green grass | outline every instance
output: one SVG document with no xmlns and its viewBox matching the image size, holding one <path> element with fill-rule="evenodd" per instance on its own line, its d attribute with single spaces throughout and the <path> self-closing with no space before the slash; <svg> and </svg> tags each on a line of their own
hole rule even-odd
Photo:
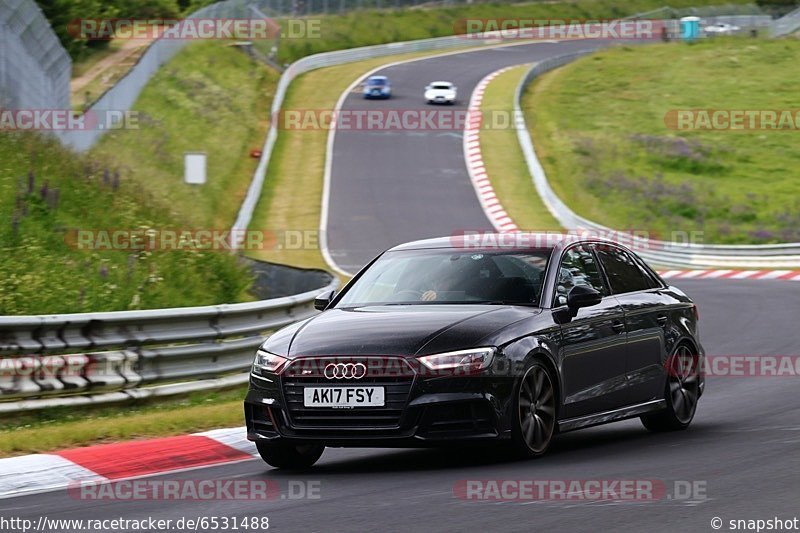
<svg viewBox="0 0 800 533">
<path fill-rule="evenodd" d="M 484 119 L 480 136 L 481 152 L 487 173 L 500 202 L 508 214 L 521 229 L 528 231 L 557 231 L 561 227 L 543 204 L 533 184 L 518 141 L 516 130 L 510 127 L 492 127 L 492 117 L 513 117 L 515 91 L 520 80 L 531 65 L 523 65 L 511 69 L 501 74 L 490 82 L 484 94 L 481 109 Z"/>
<path fill-rule="evenodd" d="M 800 182 L 796 170 L 800 164 L 796 131 L 679 131 L 665 126 L 664 115 L 675 109 L 800 109 L 800 71 L 796 64 L 800 43 L 794 40 L 758 40 L 733 38 L 708 40 L 691 46 L 680 43 L 613 49 L 584 59 L 541 77 L 522 98 L 537 151 L 556 192 L 580 215 L 612 227 L 645 230 L 667 239 L 675 232 L 702 231 L 705 242 L 734 243 L 765 243 L 800 240 Z"/>
<path fill-rule="evenodd" d="M 214 252 L 130 252 L 115 250 L 98 251 L 78 250 L 68 243 L 71 228 L 102 229 L 176 226 L 180 222 L 172 217 L 161 199 L 124 178 L 116 191 L 113 186 L 113 172 L 109 172 L 109 184 L 104 183 L 107 166 L 92 157 L 77 157 L 61 148 L 56 141 L 29 134 L 3 133 L 0 139 L 0 315 L 66 313 L 207 304 L 236 301 L 249 286 L 250 277 L 229 254 Z M 33 178 L 34 189 L 28 193 L 28 172 Z M 52 203 L 55 189 L 58 193 L 58 204 Z"/>
<path fill-rule="evenodd" d="M 93 156 L 110 160 L 124 172 L 126 178 L 159 198 L 183 224 L 224 229 L 232 224 L 256 167 L 257 159 L 249 157 L 250 149 L 260 148 L 266 131 L 269 109 L 278 77 L 276 72 L 250 60 L 246 55 L 223 43 L 199 42 L 191 44 L 157 73 L 141 94 L 134 107 L 139 114 L 139 129 L 112 132 L 104 136 L 92 152 Z M 188 186 L 183 181 L 183 154 L 188 151 L 202 151 L 207 153 L 207 183 L 201 186 Z"/>
<path fill-rule="evenodd" d="M 488 2 L 442 8 L 408 8 L 393 10 L 374 10 L 354 12 L 348 14 L 313 17 L 320 20 L 320 36 L 313 35 L 303 38 L 282 38 L 278 57 L 283 62 L 291 62 L 310 54 L 333 50 L 408 40 L 447 36 L 459 32 L 457 22 L 463 19 L 515 18 L 530 19 L 567 18 L 580 19 L 603 18 L 617 18 L 649 11 L 669 5 L 674 8 L 697 7 L 720 4 L 719 0 L 629 0 L 622 2 L 615 0 L 570 0 L 512 3 Z M 752 0 L 734 0 L 726 3 L 742 5 L 750 4 Z M 284 32 L 288 29 L 286 21 L 282 21 Z"/>
<path fill-rule="evenodd" d="M 248 156 L 249 149 L 261 146 L 277 74 L 249 60 L 244 54 L 218 43 L 196 43 L 185 48 L 153 78 L 134 107 L 140 114 L 139 129 L 108 133 L 88 155 L 76 155 L 60 147 L 56 142 L 34 134 L 0 133 L 0 315 L 63 313 L 203 305 L 247 300 L 251 276 L 228 252 L 168 251 L 141 252 L 77 250 L 67 242 L 70 229 L 96 230 L 153 228 L 226 229 L 232 224 L 257 162 Z M 204 150 L 208 155 L 208 183 L 202 187 L 183 184 L 183 151 Z M 34 187 L 28 191 L 28 172 L 33 175 Z M 53 189 L 58 189 L 58 204 L 53 203 Z M 119 175 L 119 186 L 115 188 L 115 174 Z M 45 184 L 50 193 L 41 192 Z"/>
<path fill-rule="evenodd" d="M 14 415 L 5 415 L 0 423 L 0 458 L 30 453 L 40 453 L 67 448 L 108 442 L 179 435 L 222 427 L 234 427 L 243 425 L 243 400 L 246 392 L 241 386 L 224 391 L 197 393 L 185 397 L 134 404 L 51 409 L 33 413 Z"/>
</svg>

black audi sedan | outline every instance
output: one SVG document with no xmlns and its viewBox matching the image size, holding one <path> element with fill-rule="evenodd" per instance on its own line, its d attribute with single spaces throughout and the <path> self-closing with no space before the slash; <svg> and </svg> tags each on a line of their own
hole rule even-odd
<svg viewBox="0 0 800 533">
<path fill-rule="evenodd" d="M 397 246 L 381 254 L 355 276 L 338 294 L 331 291 L 319 296 L 314 303 L 321 313 L 276 332 L 257 350 L 244 407 L 248 434 L 268 465 L 285 468 L 311 467 L 327 447 L 410 447 L 446 445 L 467 441 L 495 441 L 521 457 L 544 455 L 556 433 L 637 417 L 653 432 L 688 428 L 704 388 L 703 349 L 698 338 L 697 306 L 681 291 L 666 284 L 653 269 L 626 247 L 602 240 L 532 234 L 484 234 L 418 241 Z"/>
</svg>

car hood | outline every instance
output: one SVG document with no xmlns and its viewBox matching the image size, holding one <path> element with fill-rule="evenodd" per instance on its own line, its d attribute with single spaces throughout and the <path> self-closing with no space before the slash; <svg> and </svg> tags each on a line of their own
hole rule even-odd
<svg viewBox="0 0 800 533">
<path fill-rule="evenodd" d="M 280 331 L 268 339 L 264 346 L 268 351 L 292 357 L 328 355 L 338 356 L 353 355 L 396 355 L 409 356 L 461 349 L 491 344 L 492 334 L 515 322 L 528 318 L 537 313 L 539 309 L 515 306 L 468 305 L 393 305 L 328 310 L 310 319 Z"/>
</svg>

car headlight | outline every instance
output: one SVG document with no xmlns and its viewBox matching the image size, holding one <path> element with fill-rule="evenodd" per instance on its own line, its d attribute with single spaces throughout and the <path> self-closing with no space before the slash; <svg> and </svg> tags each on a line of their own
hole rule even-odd
<svg viewBox="0 0 800 533">
<path fill-rule="evenodd" d="M 255 359 L 253 363 L 253 367 L 265 371 L 275 373 L 289 360 L 287 358 L 259 349 L 256 354 Z"/>
<path fill-rule="evenodd" d="M 469 371 L 473 372 L 483 370 L 489 367 L 493 359 L 496 349 L 492 347 L 479 348 L 442 353 L 424 356 L 419 358 L 419 361 L 430 370 L 439 371 L 455 370 L 456 371 Z"/>
</svg>

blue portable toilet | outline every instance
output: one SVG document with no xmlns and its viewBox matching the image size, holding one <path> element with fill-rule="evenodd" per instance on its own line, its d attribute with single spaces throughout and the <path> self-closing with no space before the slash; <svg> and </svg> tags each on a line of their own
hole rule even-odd
<svg viewBox="0 0 800 533">
<path fill-rule="evenodd" d="M 681 39 L 687 42 L 692 42 L 701 36 L 700 24 L 701 18 L 694 16 L 688 16 L 680 19 Z"/>
</svg>

